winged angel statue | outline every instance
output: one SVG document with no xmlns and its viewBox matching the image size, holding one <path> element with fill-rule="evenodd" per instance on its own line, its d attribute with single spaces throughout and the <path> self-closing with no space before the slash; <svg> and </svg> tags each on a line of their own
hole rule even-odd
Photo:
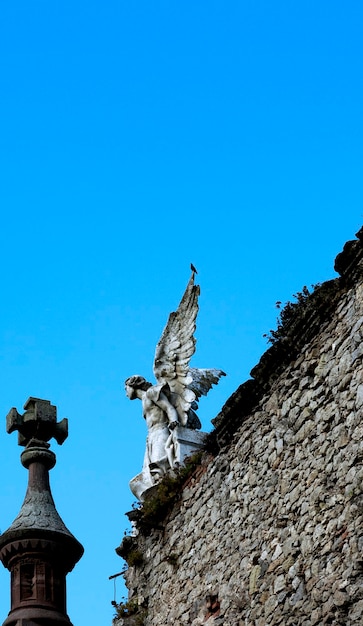
<svg viewBox="0 0 363 626">
<path fill-rule="evenodd" d="M 139 500 L 143 500 L 143 494 L 160 480 L 165 473 L 181 464 L 184 458 L 200 447 L 204 437 L 204 433 L 197 433 L 196 430 L 201 428 L 201 424 L 195 412 L 201 395 L 206 395 L 210 389 L 225 373 L 218 369 L 200 369 L 188 367 L 190 360 L 195 351 L 196 340 L 194 336 L 198 307 L 199 285 L 194 285 L 195 268 L 192 268 L 192 275 L 176 312 L 172 312 L 156 348 L 153 370 L 158 384 L 153 385 L 140 375 L 131 376 L 125 382 L 126 395 L 132 400 L 137 398 L 141 400 L 148 431 L 143 468 L 142 472 L 130 481 L 130 489 Z"/>
</svg>

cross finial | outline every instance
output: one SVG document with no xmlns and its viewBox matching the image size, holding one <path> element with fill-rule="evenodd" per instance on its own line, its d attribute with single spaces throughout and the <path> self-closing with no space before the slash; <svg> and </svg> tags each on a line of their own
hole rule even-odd
<svg viewBox="0 0 363 626">
<path fill-rule="evenodd" d="M 32 397 L 30 397 L 24 405 L 25 412 L 23 415 L 19 414 L 15 407 L 11 409 L 6 418 L 6 429 L 9 434 L 16 430 L 18 431 L 18 445 L 27 446 L 33 440 L 48 442 L 53 436 L 60 446 L 68 436 L 68 421 L 66 417 L 58 423 L 56 422 L 57 411 L 56 406 L 51 405 L 50 401 Z"/>
</svg>

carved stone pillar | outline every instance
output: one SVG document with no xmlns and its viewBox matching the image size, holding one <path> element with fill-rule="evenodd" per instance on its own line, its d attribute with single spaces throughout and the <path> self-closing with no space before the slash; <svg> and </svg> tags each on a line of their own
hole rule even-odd
<svg viewBox="0 0 363 626">
<path fill-rule="evenodd" d="M 53 468 L 56 462 L 55 454 L 50 450 L 47 441 L 53 437 L 61 444 L 67 436 L 67 420 L 56 423 L 56 408 L 47 401 L 30 398 L 24 406 L 25 414 L 21 415 L 13 408 L 7 416 L 7 432 L 19 431 L 19 444 L 26 446 L 20 457 L 23 466 L 29 470 L 28 488 L 21 510 L 9 529 L 0 536 L 0 559 L 5 567 L 11 571 L 11 611 L 2 626 L 72 626 L 66 611 L 66 576 L 73 568 L 83 554 L 83 547 L 65 526 L 55 507 L 49 484 L 49 470 Z"/>
</svg>

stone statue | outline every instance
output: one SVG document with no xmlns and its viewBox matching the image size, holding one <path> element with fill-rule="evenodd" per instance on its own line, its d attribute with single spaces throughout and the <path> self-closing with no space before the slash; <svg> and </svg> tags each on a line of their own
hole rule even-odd
<svg viewBox="0 0 363 626">
<path fill-rule="evenodd" d="M 156 349 L 153 370 L 158 383 L 154 386 L 139 375 L 130 376 L 125 382 L 126 395 L 132 400 L 137 398 L 141 400 L 148 431 L 144 461 L 142 472 L 130 481 L 130 489 L 138 499 L 143 500 L 144 492 L 159 482 L 165 473 L 181 464 L 184 458 L 201 447 L 205 434 L 196 432 L 202 426 L 195 412 L 200 396 L 208 393 L 213 384 L 217 384 L 221 376 L 225 375 L 223 371 L 218 369 L 198 369 L 189 367 L 189 362 L 195 351 L 196 340 L 194 336 L 198 306 L 199 286 L 194 284 L 195 269 L 192 265 L 192 274 L 177 311 L 171 313 Z"/>
</svg>

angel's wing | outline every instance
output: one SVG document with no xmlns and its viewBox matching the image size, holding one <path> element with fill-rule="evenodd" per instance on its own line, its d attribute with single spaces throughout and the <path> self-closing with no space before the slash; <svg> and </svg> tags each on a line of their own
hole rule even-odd
<svg viewBox="0 0 363 626">
<path fill-rule="evenodd" d="M 198 310 L 198 298 L 200 291 L 199 286 L 194 284 L 194 271 L 190 279 L 177 311 L 171 313 L 156 349 L 154 363 L 154 374 L 159 384 L 168 384 L 170 391 L 170 400 L 177 410 L 180 422 L 184 427 L 187 423 L 189 410 L 196 397 L 194 390 L 189 387 L 193 379 L 189 372 L 189 361 L 195 350 L 196 339 L 194 335 Z"/>
<path fill-rule="evenodd" d="M 195 393 L 195 397 L 199 399 L 201 395 L 206 395 L 211 388 L 213 384 L 217 384 L 222 375 L 223 376 L 227 375 L 222 370 L 218 369 L 204 369 L 190 368 L 189 372 L 192 378 L 192 382 L 188 385 L 191 390 Z"/>
</svg>

